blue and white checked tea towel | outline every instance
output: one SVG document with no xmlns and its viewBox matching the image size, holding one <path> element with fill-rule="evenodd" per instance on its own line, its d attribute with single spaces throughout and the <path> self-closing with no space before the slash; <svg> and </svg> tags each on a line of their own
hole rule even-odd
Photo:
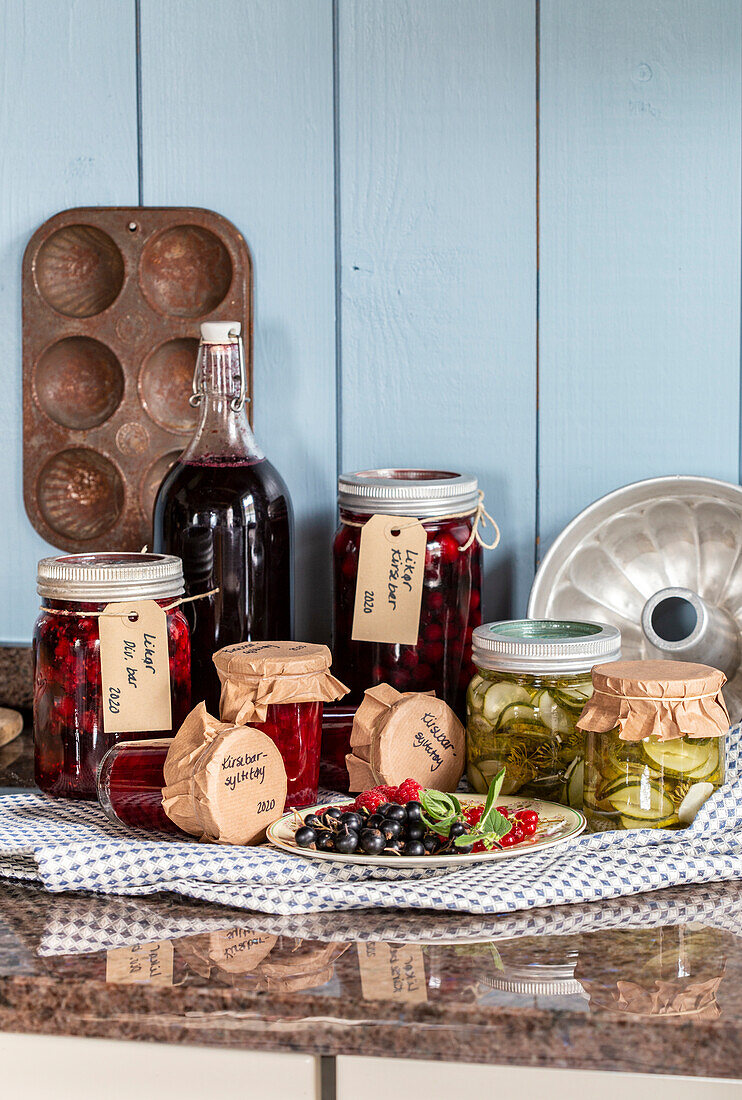
<svg viewBox="0 0 742 1100">
<path fill-rule="evenodd" d="M 280 915 L 378 907 L 456 911 L 461 913 L 492 914 L 620 897 L 677 885 L 742 879 L 742 737 L 737 726 L 728 738 L 727 783 L 701 809 L 693 825 L 682 831 L 643 830 L 582 836 L 560 848 L 509 860 L 436 871 L 354 867 L 315 861 L 267 847 L 243 848 L 156 839 L 131 833 L 109 822 L 95 805 L 51 800 L 28 792 L 0 797 L 0 877 L 39 883 L 52 892 L 79 890 L 105 894 L 144 895 L 166 890 L 181 895 L 239 908 Z"/>
</svg>

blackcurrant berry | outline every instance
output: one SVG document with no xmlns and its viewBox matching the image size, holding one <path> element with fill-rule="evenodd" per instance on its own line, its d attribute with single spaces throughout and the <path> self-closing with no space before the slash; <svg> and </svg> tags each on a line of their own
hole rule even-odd
<svg viewBox="0 0 742 1100">
<path fill-rule="evenodd" d="M 407 821 L 416 823 L 421 820 L 422 814 L 422 807 L 420 803 L 416 801 L 409 801 L 405 807 L 407 815 Z"/>
<path fill-rule="evenodd" d="M 468 854 L 472 852 L 474 844 L 469 844 L 461 846 L 454 845 L 452 849 L 453 852 L 458 855 Z"/>
<path fill-rule="evenodd" d="M 392 803 L 386 802 L 380 805 L 377 812 L 383 817 L 389 817 L 388 811 L 396 804 Z"/>
<path fill-rule="evenodd" d="M 437 853 L 441 846 L 438 836 L 434 834 L 428 833 L 423 838 L 423 844 L 427 854 L 433 854 Z"/>
<path fill-rule="evenodd" d="M 408 824 L 405 831 L 406 838 L 410 841 L 417 841 L 423 839 L 425 832 L 424 826 L 420 823 L 415 823 L 411 824 Z"/>
<path fill-rule="evenodd" d="M 363 851 L 369 855 L 377 855 L 382 852 L 386 844 L 386 840 L 381 831 L 377 829 L 364 829 L 360 835 L 360 845 Z"/>
<path fill-rule="evenodd" d="M 404 847 L 404 854 L 408 856 L 423 856 L 427 853 L 423 843 L 419 840 L 409 840 Z"/>
<path fill-rule="evenodd" d="M 372 815 L 363 823 L 366 828 L 377 829 L 383 825 L 384 819 L 380 813 L 376 813 Z"/>
<path fill-rule="evenodd" d="M 299 847 L 306 848 L 310 847 L 315 841 L 317 839 L 317 835 L 313 827 L 305 825 L 297 829 L 294 838 L 296 843 Z"/>
<path fill-rule="evenodd" d="M 391 804 L 384 816 L 388 818 L 402 822 L 406 820 L 406 812 L 405 807 L 397 804 Z"/>
<path fill-rule="evenodd" d="M 342 814 L 340 820 L 341 824 L 346 826 L 351 829 L 358 831 L 364 823 L 360 815 L 354 812 L 347 812 Z"/>
<path fill-rule="evenodd" d="M 304 824 L 308 826 L 315 827 L 322 827 L 322 822 L 319 817 L 315 814 L 308 814 L 304 819 Z"/>
<path fill-rule="evenodd" d="M 381 826 L 382 829 L 385 833 L 395 837 L 399 836 L 402 831 L 402 826 L 400 822 L 393 819 L 384 819 Z"/>
<path fill-rule="evenodd" d="M 335 851 L 335 837 L 329 833 L 324 833 L 317 838 L 316 845 L 317 850 L 322 851 Z"/>
<path fill-rule="evenodd" d="M 337 807 L 329 807 L 322 812 L 322 817 L 327 823 L 331 820 L 339 820 L 342 816 L 342 811 Z"/>
<path fill-rule="evenodd" d="M 453 839 L 468 832 L 467 825 L 462 822 L 456 821 L 452 823 L 449 829 L 449 838 Z"/>
<path fill-rule="evenodd" d="M 339 854 L 348 855 L 354 853 L 358 847 L 359 841 L 358 835 L 354 830 L 335 838 L 335 849 Z"/>
</svg>

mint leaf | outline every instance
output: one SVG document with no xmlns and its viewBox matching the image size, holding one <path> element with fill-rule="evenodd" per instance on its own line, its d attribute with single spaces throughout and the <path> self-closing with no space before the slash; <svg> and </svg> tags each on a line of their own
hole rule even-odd
<svg viewBox="0 0 742 1100">
<path fill-rule="evenodd" d="M 423 809 L 428 816 L 436 820 L 449 816 L 461 810 L 460 802 L 445 793 L 432 790 L 426 790 L 421 793 L 420 800 Z"/>
</svg>

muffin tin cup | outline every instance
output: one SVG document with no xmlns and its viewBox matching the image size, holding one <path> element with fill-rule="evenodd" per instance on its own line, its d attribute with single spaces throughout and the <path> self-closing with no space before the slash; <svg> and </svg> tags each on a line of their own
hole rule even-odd
<svg viewBox="0 0 742 1100">
<path fill-rule="evenodd" d="M 158 485 L 191 436 L 198 416 L 188 403 L 201 321 L 241 320 L 243 325 L 248 393 L 252 397 L 252 265 L 245 239 L 229 221 L 208 210 L 177 208 L 100 208 L 76 208 L 54 215 L 30 239 L 23 258 L 23 443 L 25 508 L 34 527 L 50 544 L 64 550 L 138 550 L 151 539 L 152 509 Z"/>
</svg>

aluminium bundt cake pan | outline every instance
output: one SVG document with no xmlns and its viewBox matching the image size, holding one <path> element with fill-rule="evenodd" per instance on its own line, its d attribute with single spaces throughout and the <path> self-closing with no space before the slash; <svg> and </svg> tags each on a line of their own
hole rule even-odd
<svg viewBox="0 0 742 1100">
<path fill-rule="evenodd" d="M 742 719 L 742 487 L 706 477 L 672 476 L 639 481 L 606 495 L 581 512 L 559 535 L 540 564 L 531 591 L 527 614 L 532 618 L 577 618 L 609 623 L 621 629 L 623 659 L 661 658 L 705 663 L 721 669 L 728 678 L 723 692 L 733 723 Z"/>
</svg>

